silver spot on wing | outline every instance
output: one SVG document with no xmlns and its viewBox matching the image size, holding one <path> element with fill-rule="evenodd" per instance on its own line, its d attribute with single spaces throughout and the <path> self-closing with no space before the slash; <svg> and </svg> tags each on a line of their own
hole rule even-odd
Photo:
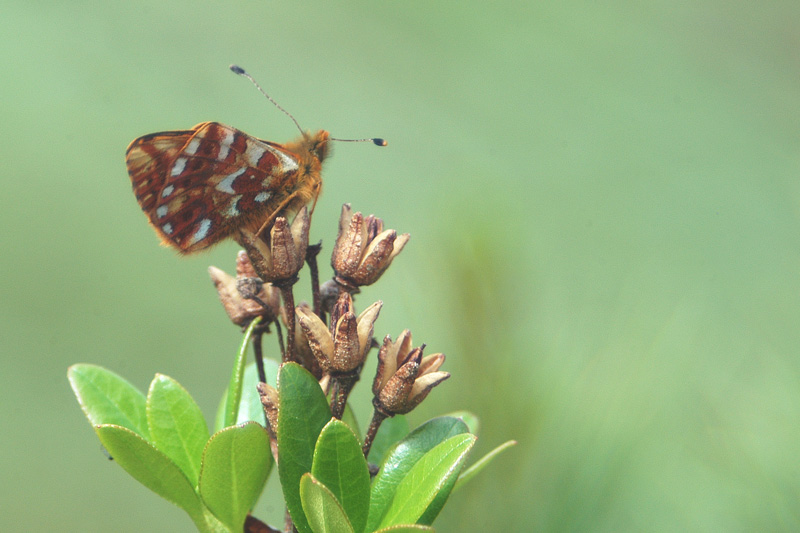
<svg viewBox="0 0 800 533">
<path fill-rule="evenodd" d="M 184 150 L 185 154 L 194 155 L 199 147 L 200 143 L 200 139 L 195 136 L 189 142 Z"/>
<path fill-rule="evenodd" d="M 171 176 L 174 177 L 180 175 L 184 170 L 187 162 L 187 158 L 181 157 L 175 160 L 175 162 L 171 170 Z"/>
<path fill-rule="evenodd" d="M 227 130 L 224 138 L 220 142 L 220 149 L 218 154 L 217 159 L 221 161 L 225 160 L 228 156 L 230 152 L 230 149 L 235 138 L 233 131 Z"/>
<path fill-rule="evenodd" d="M 198 228 L 192 237 L 190 244 L 194 244 L 206 238 L 208 234 L 211 227 L 211 220 L 206 218 L 201 220 Z"/>
<path fill-rule="evenodd" d="M 236 216 L 240 214 L 238 207 L 238 203 L 242 196 L 241 194 L 232 198 L 227 210 L 226 213 L 227 216 L 232 217 Z"/>
<path fill-rule="evenodd" d="M 231 187 L 236 178 L 242 175 L 246 170 L 246 168 L 241 168 L 238 170 L 228 175 L 224 178 L 217 184 L 215 188 L 221 192 L 230 194 L 234 194 L 237 192 Z"/>
</svg>

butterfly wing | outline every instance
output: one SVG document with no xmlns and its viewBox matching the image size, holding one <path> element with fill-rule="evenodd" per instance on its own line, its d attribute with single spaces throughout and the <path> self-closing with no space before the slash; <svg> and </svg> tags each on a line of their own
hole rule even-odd
<svg viewBox="0 0 800 533">
<path fill-rule="evenodd" d="M 265 217 L 275 205 L 276 193 L 280 193 L 299 170 L 298 157 L 280 145 L 257 139 L 229 126 L 207 121 L 189 130 L 155 133 L 135 139 L 128 148 L 126 159 L 135 194 L 142 208 L 165 243 L 173 246 L 183 253 L 191 253 L 207 247 L 225 238 L 248 221 Z"/>
</svg>

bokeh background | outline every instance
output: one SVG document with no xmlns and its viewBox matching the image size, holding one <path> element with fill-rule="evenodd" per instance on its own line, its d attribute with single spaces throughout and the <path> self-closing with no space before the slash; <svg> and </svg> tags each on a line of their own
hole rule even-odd
<svg viewBox="0 0 800 533">
<path fill-rule="evenodd" d="M 180 380 L 211 420 L 241 336 L 218 305 L 205 269 L 210 263 L 232 271 L 236 247 L 232 242 L 187 259 L 159 246 L 132 194 L 123 159 L 126 144 L 139 135 L 217 120 L 279 143 L 297 136 L 294 125 L 226 66 L 241 63 L 308 129 L 325 128 L 340 137 L 383 136 L 389 148 L 340 143 L 325 170 L 325 187 L 311 232 L 330 252 L 341 203 L 378 216 L 413 239 L 382 281 L 362 294 L 358 305 L 385 301 L 375 334 L 396 336 L 407 326 L 417 342 L 448 355 L 446 367 L 453 374 L 411 418 L 413 423 L 460 408 L 473 410 L 484 422 L 474 458 L 509 438 L 520 443 L 451 499 L 437 523 L 440 531 L 773 531 L 800 529 L 800 271 L 800 7 L 796 1 L 618 2 L 383 2 L 50 1 L 6 2 L 0 20 L 0 82 L 2 189 L 0 196 L 0 321 L 3 430 L 0 434 L 0 531 L 192 531 L 184 512 L 145 490 L 106 457 L 67 385 L 66 368 L 77 361 L 103 364 L 144 389 L 156 371 Z M 282 514 L 274 492 L 266 493 L 254 514 L 278 522 Z M 366 384 L 356 396 L 362 421 L 368 414 Z"/>
</svg>

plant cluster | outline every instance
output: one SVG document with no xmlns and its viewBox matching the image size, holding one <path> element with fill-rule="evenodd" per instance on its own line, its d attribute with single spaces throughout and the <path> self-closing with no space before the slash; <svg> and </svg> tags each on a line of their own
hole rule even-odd
<svg viewBox="0 0 800 533">
<path fill-rule="evenodd" d="M 200 532 L 263 532 L 342 533 L 434 531 L 431 525 L 451 493 L 513 442 L 505 443 L 465 470 L 465 461 L 476 440 L 477 419 L 467 412 L 435 418 L 411 431 L 405 416 L 450 375 L 442 370 L 444 354 L 424 355 L 425 346 L 414 347 L 409 330 L 377 342 L 373 330 L 383 304 L 379 300 L 357 313 L 354 300 L 361 287 L 377 282 L 410 238 L 383 227 L 382 219 L 353 212 L 346 203 L 340 217 L 338 235 L 331 255 L 332 279 L 320 285 L 316 258 L 322 245 L 309 245 L 310 216 L 303 207 L 290 224 L 286 217 L 278 217 L 264 236 L 242 229 L 236 239 L 244 249 L 236 257 L 236 277 L 212 266 L 208 270 L 229 319 L 244 330 L 244 338 L 235 358 L 228 386 L 222 398 L 212 433 L 192 396 L 174 379 L 157 373 L 145 395 L 119 375 L 96 365 L 80 364 L 70 367 L 68 377 L 81 406 L 109 455 L 135 479 L 187 512 Z M 373 347 L 378 349 L 377 371 L 372 382 L 373 416 L 363 437 L 347 400 Z M 276 464 L 287 511 L 282 529 L 268 525 L 250 514 Z M 294 290 L 300 270 L 307 264 L 310 271 L 312 302 L 295 305 Z M 263 337 L 275 333 L 281 361 L 263 357 Z M 255 364 L 245 364 L 249 345 L 253 345 Z"/>
</svg>

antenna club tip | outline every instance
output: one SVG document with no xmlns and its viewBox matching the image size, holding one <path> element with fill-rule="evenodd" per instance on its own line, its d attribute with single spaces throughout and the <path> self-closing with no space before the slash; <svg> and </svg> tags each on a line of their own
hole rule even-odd
<svg viewBox="0 0 800 533">
<path fill-rule="evenodd" d="M 380 146 L 384 146 L 384 147 L 388 145 L 388 142 L 384 139 L 379 138 L 375 138 L 371 140 L 375 145 Z"/>
<path fill-rule="evenodd" d="M 241 67 L 237 65 L 233 64 L 229 67 L 232 72 L 233 72 L 240 75 L 244 75 L 245 74 L 245 70 Z"/>
</svg>

